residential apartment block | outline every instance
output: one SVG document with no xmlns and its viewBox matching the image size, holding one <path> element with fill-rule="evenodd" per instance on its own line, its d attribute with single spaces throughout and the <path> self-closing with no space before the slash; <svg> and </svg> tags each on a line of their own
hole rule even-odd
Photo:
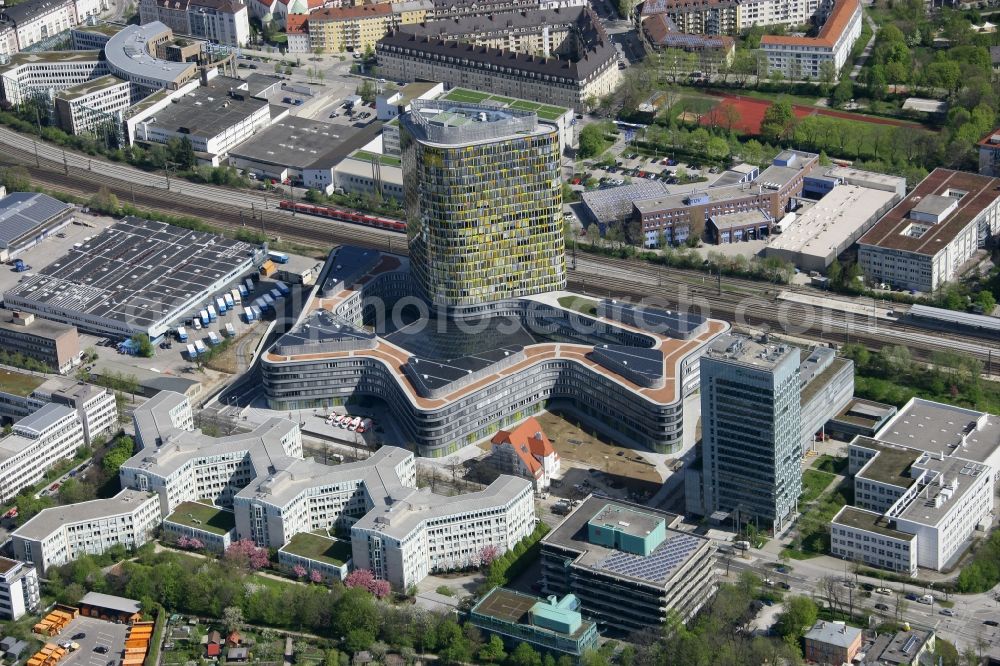
<svg viewBox="0 0 1000 666">
<path fill-rule="evenodd" d="M 13 548 L 16 559 L 32 564 L 42 574 L 53 566 L 59 566 L 75 560 L 83 554 L 100 555 L 118 543 L 130 549 L 137 548 L 151 539 L 162 518 L 157 497 L 154 493 L 125 489 L 112 498 L 94 500 L 45 509 L 12 533 Z"/>
<path fill-rule="evenodd" d="M 9 620 L 16 620 L 28 613 L 34 613 L 39 610 L 40 602 L 40 593 L 37 569 L 22 562 L 0 557 L 0 619 Z"/>
<path fill-rule="evenodd" d="M 639 22 L 644 23 L 652 17 L 661 16 L 669 20 L 678 32 L 688 34 L 711 35 L 736 35 L 740 29 L 739 4 L 736 0 L 646 0 L 636 18 Z"/>
<path fill-rule="evenodd" d="M 298 534 L 326 530 L 350 531 L 354 566 L 368 569 L 403 590 L 430 573 L 475 565 L 484 546 L 494 546 L 504 553 L 535 528 L 532 486 L 527 480 L 504 476 L 482 491 L 456 497 L 443 497 L 415 488 L 416 474 L 413 453 L 394 447 L 382 447 L 366 460 L 330 467 L 302 457 L 301 436 L 297 424 L 273 417 L 250 433 L 212 439 L 192 429 L 190 405 L 185 397 L 165 390 L 135 410 L 134 417 L 140 452 L 121 467 L 122 486 L 157 493 L 162 516 L 175 512 L 183 502 L 204 501 L 234 510 L 236 539 L 251 538 L 257 545 L 281 549 Z"/>
<path fill-rule="evenodd" d="M 824 664 L 836 664 L 853 663 L 856 656 L 861 649 L 863 634 L 861 629 L 847 625 L 841 622 L 833 622 L 820 620 L 803 636 L 805 659 L 811 663 Z"/>
<path fill-rule="evenodd" d="M 546 594 L 577 596 L 584 616 L 616 630 L 629 632 L 663 624 L 672 613 L 683 623 L 693 617 L 715 592 L 716 582 L 714 549 L 709 539 L 674 529 L 681 517 L 646 507 L 612 499 L 589 496 L 541 540 L 542 587 Z"/>
<path fill-rule="evenodd" d="M 583 111 L 590 100 L 602 97 L 615 89 L 621 77 L 617 53 L 596 14 L 588 6 L 464 18 L 401 27 L 380 40 L 376 49 L 380 72 L 389 79 L 440 81 L 447 85 L 490 91 L 497 94 L 547 103 Z"/>
<path fill-rule="evenodd" d="M 236 0 L 141 0 L 139 4 L 139 17 L 142 25 L 157 21 L 164 24 L 176 33 L 210 41 L 227 46 L 246 46 L 250 37 L 248 6 Z"/>
<path fill-rule="evenodd" d="M 7 501 L 24 488 L 35 484 L 42 480 L 46 471 L 62 460 L 72 458 L 79 447 L 84 444 L 83 428 L 75 409 L 60 404 L 49 403 L 14 424 L 12 434 L 0 439 L 0 501 Z"/>
<path fill-rule="evenodd" d="M 928 293 L 958 277 L 978 251 L 1000 232 L 1000 179 L 964 172 L 938 168 L 930 174 L 858 241 L 858 261 L 869 284 L 881 284 Z"/>
<path fill-rule="evenodd" d="M 34 44 L 54 36 L 75 26 L 78 22 L 75 0 L 29 0 L 0 10 L 0 20 L 6 21 L 13 25 L 17 40 L 18 50 L 22 51 Z"/>
<path fill-rule="evenodd" d="M 379 3 L 375 4 L 347 5 L 321 9 L 308 14 L 308 25 L 309 45 L 313 50 L 322 49 L 328 53 L 337 53 L 345 51 L 363 52 L 371 48 L 391 30 L 401 25 L 416 23 L 424 20 L 425 14 L 420 11 L 397 12 L 397 3 Z"/>
<path fill-rule="evenodd" d="M 0 348 L 11 354 L 19 353 L 43 363 L 61 374 L 69 373 L 80 362 L 80 346 L 76 327 L 43 319 L 38 319 L 30 313 L 0 309 Z"/>
<path fill-rule="evenodd" d="M 761 39 L 761 48 L 767 59 L 768 72 L 777 72 L 789 80 L 817 80 L 828 74 L 836 77 L 846 63 L 856 40 L 860 37 L 863 18 L 860 0 L 836 0 L 816 38 L 785 35 L 764 35 Z"/>
<path fill-rule="evenodd" d="M 839 511 L 831 526 L 831 555 L 903 573 L 916 574 L 918 567 L 946 570 L 959 560 L 974 533 L 989 526 L 993 509 L 993 489 L 1000 460 L 1000 423 L 993 415 L 914 398 L 872 438 L 856 437 L 849 446 L 850 473 L 854 475 L 855 503 Z"/>
</svg>

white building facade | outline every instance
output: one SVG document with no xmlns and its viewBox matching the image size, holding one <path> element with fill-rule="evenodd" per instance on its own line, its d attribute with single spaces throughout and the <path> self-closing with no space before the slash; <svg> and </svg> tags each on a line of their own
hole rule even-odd
<svg viewBox="0 0 1000 666">
<path fill-rule="evenodd" d="M 863 18 L 860 0 L 837 0 L 818 36 L 814 38 L 809 37 L 766 35 L 761 40 L 761 48 L 767 60 L 768 73 L 777 72 L 786 78 L 796 81 L 803 80 L 818 80 L 830 67 L 835 78 L 847 61 L 854 43 L 860 37 Z"/>
<path fill-rule="evenodd" d="M 43 510 L 12 534 L 14 553 L 19 560 L 31 563 L 43 574 L 50 566 L 59 566 L 75 560 L 83 554 L 100 555 L 118 543 L 130 549 L 138 548 L 152 538 L 162 519 L 158 498 L 155 494 L 127 489 L 112 498 L 95 500 Z"/>
<path fill-rule="evenodd" d="M 40 593 L 38 577 L 36 569 L 21 562 L 0 557 L 0 619 L 11 620 L 16 620 L 28 613 L 37 612 L 40 604 Z"/>
<path fill-rule="evenodd" d="M 24 488 L 35 484 L 42 480 L 46 471 L 62 460 L 72 458 L 79 447 L 84 444 L 84 430 L 76 411 L 64 405 L 50 403 L 14 424 L 12 434 L 0 440 L 0 501 L 7 501 Z"/>
</svg>

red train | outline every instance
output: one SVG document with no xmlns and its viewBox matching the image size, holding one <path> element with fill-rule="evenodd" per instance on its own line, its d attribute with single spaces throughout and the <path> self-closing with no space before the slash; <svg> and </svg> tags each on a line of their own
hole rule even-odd
<svg viewBox="0 0 1000 666">
<path fill-rule="evenodd" d="M 281 209 L 363 225 L 398 232 L 405 233 L 406 229 L 405 221 L 362 213 L 334 207 L 287 200 L 282 200 L 279 205 Z"/>
</svg>

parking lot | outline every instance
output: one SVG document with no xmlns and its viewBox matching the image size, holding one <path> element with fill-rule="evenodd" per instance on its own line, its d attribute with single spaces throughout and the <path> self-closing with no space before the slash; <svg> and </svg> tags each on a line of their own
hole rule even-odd
<svg viewBox="0 0 1000 666">
<path fill-rule="evenodd" d="M 638 179 L 659 180 L 668 185 L 684 186 L 677 174 L 678 170 L 683 170 L 687 180 L 698 179 L 693 185 L 702 188 L 711 186 L 721 175 L 721 170 L 710 165 L 694 164 L 687 164 L 665 157 L 654 158 L 625 153 L 616 159 L 616 166 L 603 168 L 595 166 L 584 173 L 577 174 L 571 182 L 575 185 L 584 183 L 591 178 L 597 181 L 604 188 L 624 184 L 626 178 L 634 181 Z"/>
<path fill-rule="evenodd" d="M 121 662 L 127 631 L 127 625 L 113 623 L 97 619 L 79 616 L 73 620 L 64 631 L 48 640 L 58 644 L 74 642 L 79 644 L 80 649 L 69 653 L 62 664 L 78 664 L 82 666 L 112 666 Z M 96 652 L 95 649 L 108 649 L 105 653 Z M 73 638 L 82 634 L 81 638 Z"/>
</svg>

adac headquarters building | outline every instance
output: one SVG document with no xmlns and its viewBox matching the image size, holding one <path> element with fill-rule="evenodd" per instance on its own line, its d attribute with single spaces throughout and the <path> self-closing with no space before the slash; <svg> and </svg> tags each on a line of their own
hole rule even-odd
<svg viewBox="0 0 1000 666">
<path fill-rule="evenodd" d="M 727 323 L 691 314 L 581 297 L 566 300 L 558 136 L 531 112 L 439 100 L 417 102 L 400 118 L 409 250 L 409 257 L 345 246 L 333 251 L 297 323 L 262 355 L 263 384 L 270 407 L 281 411 L 327 407 L 368 398 L 383 400 L 421 456 L 441 456 L 481 440 L 551 405 L 575 411 L 589 424 L 624 440 L 660 452 L 678 451 L 683 441 L 683 400 L 698 388 L 699 357 L 710 341 L 729 329 Z"/>
</svg>

